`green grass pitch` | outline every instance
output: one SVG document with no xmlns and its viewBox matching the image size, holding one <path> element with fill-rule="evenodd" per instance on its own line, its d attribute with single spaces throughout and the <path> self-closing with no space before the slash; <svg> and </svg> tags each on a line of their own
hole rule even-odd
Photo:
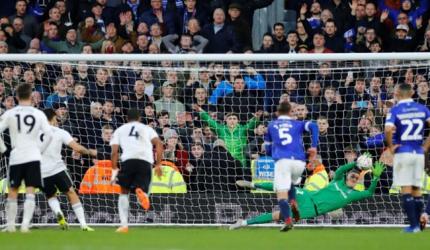
<svg viewBox="0 0 430 250">
<path fill-rule="evenodd" d="M 35 229 L 30 234 L 12 233 L 0 233 L 0 250 L 46 250 L 50 249 L 67 250 L 110 250 L 119 249 L 124 250 L 131 249 L 154 250 L 222 250 L 227 249 L 238 250 L 242 249 L 251 250 L 257 249 L 261 250 L 284 249 L 303 250 L 310 249 L 314 250 L 337 249 L 348 250 L 357 249 L 361 250 L 382 249 L 393 250 L 430 249 L 430 230 L 414 235 L 401 233 L 399 228 L 391 229 L 381 229 L 322 228 L 298 228 L 286 233 L 278 232 L 278 228 L 248 228 L 235 231 L 229 231 L 225 228 L 192 228 L 172 227 L 168 228 L 162 227 L 131 227 L 128 234 L 118 234 L 114 232 L 115 228 L 111 227 L 96 227 L 96 232 L 83 232 L 74 227 L 67 231 L 61 231 L 56 228 L 49 228 Z"/>
</svg>

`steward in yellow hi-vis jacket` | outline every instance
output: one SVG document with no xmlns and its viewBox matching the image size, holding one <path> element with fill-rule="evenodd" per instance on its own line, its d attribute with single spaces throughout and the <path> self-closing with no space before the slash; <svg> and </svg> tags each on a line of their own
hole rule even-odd
<svg viewBox="0 0 430 250">
<path fill-rule="evenodd" d="M 187 187 L 183 177 L 174 163 L 167 161 L 162 161 L 162 175 L 160 178 L 153 173 L 152 181 L 150 191 L 152 193 L 187 193 Z"/>
</svg>

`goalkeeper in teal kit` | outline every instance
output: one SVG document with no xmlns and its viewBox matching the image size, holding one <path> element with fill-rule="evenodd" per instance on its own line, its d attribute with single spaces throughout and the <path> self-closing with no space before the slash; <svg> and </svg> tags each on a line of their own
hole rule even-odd
<svg viewBox="0 0 430 250">
<path fill-rule="evenodd" d="M 373 175 L 371 184 L 367 190 L 361 191 L 354 190 L 355 187 L 359 178 L 359 172 L 355 168 L 357 163 L 350 163 L 340 167 L 336 172 L 334 179 L 330 182 L 328 186 L 320 190 L 312 192 L 304 189 L 296 189 L 296 200 L 298 207 L 300 218 L 305 219 L 316 217 L 346 206 L 350 203 L 371 197 L 374 193 L 376 186 L 381 174 L 384 170 L 384 166 L 381 162 L 376 162 L 372 171 Z M 246 220 L 240 220 L 230 226 L 230 229 L 236 229 L 247 225 L 269 223 L 269 222 L 282 220 L 280 212 L 274 212 L 272 213 L 268 213 Z M 239 181 L 237 185 L 254 189 L 261 189 L 271 191 L 273 190 L 273 184 L 268 182 L 255 184 L 247 181 Z"/>
</svg>

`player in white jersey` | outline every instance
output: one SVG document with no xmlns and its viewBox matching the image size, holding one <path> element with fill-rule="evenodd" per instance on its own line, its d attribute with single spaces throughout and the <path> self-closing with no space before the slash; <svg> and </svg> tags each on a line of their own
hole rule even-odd
<svg viewBox="0 0 430 250">
<path fill-rule="evenodd" d="M 17 88 L 16 92 L 19 103 L 17 107 L 7 111 L 0 117 L 0 133 L 9 128 L 12 149 L 9 160 L 9 171 L 8 175 L 9 185 L 9 190 L 6 207 L 7 226 L 5 231 L 11 232 L 15 232 L 15 221 L 17 213 L 17 205 L 18 189 L 24 179 L 26 187 L 26 197 L 25 197 L 23 218 L 21 226 L 21 232 L 28 232 L 30 223 L 32 219 L 35 207 L 35 188 L 42 187 L 42 181 L 40 167 L 40 162 L 42 158 L 41 153 L 44 149 L 39 146 L 39 135 L 41 131 L 46 135 L 45 137 L 47 141 L 51 141 L 51 130 L 46 117 L 43 112 L 31 106 L 31 100 L 32 86 L 29 84 L 20 84 Z"/>
<path fill-rule="evenodd" d="M 41 172 L 44 184 L 41 190 L 44 192 L 50 207 L 57 216 L 57 220 L 63 230 L 68 228 L 68 226 L 56 195 L 57 190 L 65 194 L 66 195 L 79 222 L 83 231 L 94 231 L 94 229 L 90 228 L 86 223 L 83 207 L 76 192 L 73 187 L 73 184 L 61 155 L 62 146 L 66 145 L 75 151 L 83 155 L 88 155 L 96 157 L 98 151 L 94 150 L 90 150 L 77 143 L 68 132 L 57 127 L 58 125 L 56 113 L 53 109 L 46 109 L 44 112 L 51 126 L 52 136 L 52 140 L 46 148 L 42 155 Z M 41 133 L 40 139 L 44 144 L 44 134 Z"/>
<path fill-rule="evenodd" d="M 112 148 L 112 182 L 118 177 L 118 182 L 121 187 L 121 193 L 119 197 L 118 204 L 121 225 L 116 232 L 124 233 L 128 232 L 128 224 L 129 192 L 134 189 L 138 199 L 143 208 L 147 211 L 150 206 L 148 194 L 152 175 L 152 167 L 153 163 L 157 175 L 161 176 L 161 162 L 163 154 L 163 145 L 154 129 L 141 123 L 140 122 L 140 112 L 134 109 L 130 109 L 127 114 L 128 122 L 115 130 L 112 138 L 110 144 Z M 119 146 L 122 151 L 121 158 L 121 169 L 118 171 Z M 153 144 L 156 148 L 156 160 L 154 164 Z"/>
</svg>

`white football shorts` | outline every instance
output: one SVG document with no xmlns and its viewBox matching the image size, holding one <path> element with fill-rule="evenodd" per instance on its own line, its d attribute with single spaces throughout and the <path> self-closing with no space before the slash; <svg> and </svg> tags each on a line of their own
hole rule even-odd
<svg viewBox="0 0 430 250">
<path fill-rule="evenodd" d="M 306 165 L 305 161 L 297 160 L 285 159 L 281 159 L 275 162 L 274 177 L 274 191 L 286 191 L 290 190 L 292 182 L 295 185 L 299 181 L 304 170 Z"/>
<path fill-rule="evenodd" d="M 399 153 L 394 155 L 393 164 L 394 169 L 393 170 L 393 186 L 409 186 L 422 187 L 422 180 L 424 172 L 425 159 L 423 154 L 407 153 Z"/>
</svg>

